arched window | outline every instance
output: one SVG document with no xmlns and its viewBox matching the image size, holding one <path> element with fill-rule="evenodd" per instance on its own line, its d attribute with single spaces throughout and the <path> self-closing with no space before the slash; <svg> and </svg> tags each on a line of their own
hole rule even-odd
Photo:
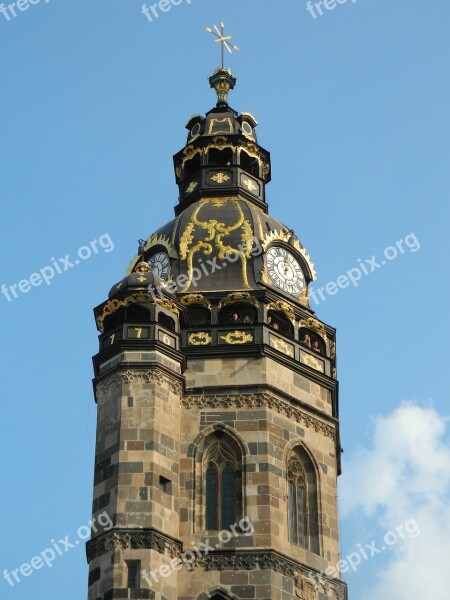
<svg viewBox="0 0 450 600">
<path fill-rule="evenodd" d="M 202 306 L 198 306 L 194 305 L 189 307 L 185 312 L 185 322 L 186 326 L 200 326 L 212 323 L 211 322 L 211 313 L 209 309 Z"/>
<path fill-rule="evenodd" d="M 288 501 L 288 521 L 289 541 L 302 546 L 318 554 L 320 553 L 318 518 L 317 476 L 313 462 L 307 453 L 303 448 L 298 447 L 289 455 L 287 467 Z"/>
<path fill-rule="evenodd" d="M 199 154 L 197 154 L 191 159 L 186 161 L 185 165 L 184 166 L 184 179 L 186 179 L 193 176 L 194 175 L 200 170 L 201 166 L 201 159 Z"/>
<path fill-rule="evenodd" d="M 214 149 L 210 149 L 208 155 L 208 166 L 218 167 L 222 167 L 231 166 L 233 154 L 231 148 L 227 148 L 223 150 Z"/>
<path fill-rule="evenodd" d="M 301 344 L 309 348 L 313 351 L 319 354 L 325 355 L 325 345 L 324 341 L 318 334 L 313 331 L 306 328 L 301 328 L 299 332 L 299 340 Z"/>
<path fill-rule="evenodd" d="M 144 306 L 134 303 L 127 305 L 126 308 L 126 323 L 146 323 L 150 322 L 151 318 L 151 314 L 149 310 Z"/>
<path fill-rule="evenodd" d="M 234 304 L 230 306 L 227 306 L 220 311 L 218 319 L 220 324 L 238 326 L 236 325 L 246 324 L 251 325 L 257 321 L 257 311 L 255 307 L 251 305 L 241 304 Z"/>
<path fill-rule="evenodd" d="M 239 520 L 242 512 L 242 459 L 238 447 L 232 439 L 221 431 L 216 431 L 208 440 L 207 449 L 204 456 L 203 463 L 205 499 L 205 529 L 210 530 L 227 529 Z"/>
<path fill-rule="evenodd" d="M 293 337 L 293 325 L 285 315 L 277 311 L 269 310 L 267 318 L 267 323 L 271 328 L 288 337 Z"/>
<path fill-rule="evenodd" d="M 162 312 L 160 312 L 158 316 L 158 323 L 166 328 L 170 330 L 175 331 L 175 320 Z"/>
<path fill-rule="evenodd" d="M 241 151 L 240 156 L 240 165 L 242 169 L 253 175 L 257 177 L 259 176 L 259 164 L 258 160 L 254 157 L 249 156 L 245 151 Z"/>
</svg>

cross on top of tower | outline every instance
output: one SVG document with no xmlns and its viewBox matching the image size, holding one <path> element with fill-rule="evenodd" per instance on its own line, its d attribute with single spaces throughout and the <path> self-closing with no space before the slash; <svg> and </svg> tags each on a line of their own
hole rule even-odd
<svg viewBox="0 0 450 600">
<path fill-rule="evenodd" d="M 232 39 L 230 35 L 225 36 L 225 25 L 222 20 L 220 23 L 220 29 L 215 25 L 213 25 L 214 30 L 207 26 L 206 30 L 217 38 L 213 42 L 221 44 L 221 55 L 222 59 L 221 68 L 225 69 L 224 63 L 225 61 L 225 47 L 231 55 L 233 51 L 239 52 L 239 48 L 235 45 L 227 43 Z"/>
<path fill-rule="evenodd" d="M 222 60 L 221 67 L 217 68 L 209 80 L 211 87 L 216 90 L 218 100 L 217 105 L 223 107 L 227 106 L 228 96 L 229 91 L 235 88 L 236 79 L 232 74 L 231 69 L 226 69 L 224 65 L 225 63 L 225 47 L 230 54 L 234 51 L 239 52 L 238 47 L 230 43 L 231 37 L 230 35 L 225 35 L 225 25 L 223 21 L 220 21 L 220 29 L 215 25 L 213 26 L 214 30 L 210 27 L 206 27 L 206 30 L 216 38 L 213 42 L 221 44 L 221 56 Z"/>
</svg>

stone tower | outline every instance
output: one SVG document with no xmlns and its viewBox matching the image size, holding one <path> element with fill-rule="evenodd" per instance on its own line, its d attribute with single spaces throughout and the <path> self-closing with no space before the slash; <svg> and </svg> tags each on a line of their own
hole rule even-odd
<svg viewBox="0 0 450 600">
<path fill-rule="evenodd" d="M 269 215 L 265 189 L 271 178 L 270 153 L 259 145 L 255 131 L 257 122 L 250 113 L 239 114 L 228 105 L 228 93 L 237 82 L 229 70 L 218 68 L 210 79 L 219 101 L 205 117 L 196 114 L 187 121 L 187 145 L 173 157 L 179 197 L 173 220 L 142 241 L 125 277 L 111 289 L 108 300 L 94 310 L 101 348 L 94 358 L 94 388 L 98 411 L 93 508 L 94 524 L 106 512 L 114 525 L 107 530 L 93 526 L 86 552 L 89 564 L 89 600 L 124 598 L 168 600 L 248 599 L 269 600 L 345 600 L 348 594 L 336 566 L 340 558 L 336 481 L 340 471 L 340 454 L 335 329 L 318 320 L 309 304 L 308 287 L 316 275 L 310 257 L 292 230 Z"/>
</svg>

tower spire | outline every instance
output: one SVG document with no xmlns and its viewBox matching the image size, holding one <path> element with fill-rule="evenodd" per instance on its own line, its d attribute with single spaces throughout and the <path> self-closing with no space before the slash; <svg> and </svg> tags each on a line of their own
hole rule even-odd
<svg viewBox="0 0 450 600">
<path fill-rule="evenodd" d="M 236 79 L 232 74 L 231 69 L 225 69 L 225 48 L 231 55 L 234 51 L 239 53 L 239 48 L 235 45 L 229 43 L 231 39 L 231 35 L 225 35 L 225 25 L 222 20 L 220 23 L 220 30 L 215 24 L 212 28 L 206 26 L 206 30 L 217 38 L 213 41 L 221 44 L 221 67 L 215 70 L 213 74 L 209 79 L 210 84 L 216 91 L 218 99 L 217 106 L 226 106 L 228 103 L 228 94 L 230 90 L 234 89 L 236 83 Z"/>
</svg>

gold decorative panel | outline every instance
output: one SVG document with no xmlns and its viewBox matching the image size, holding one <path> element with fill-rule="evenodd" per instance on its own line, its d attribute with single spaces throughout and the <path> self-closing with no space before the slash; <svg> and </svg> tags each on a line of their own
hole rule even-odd
<svg viewBox="0 0 450 600">
<path fill-rule="evenodd" d="M 226 335 L 220 336 L 220 339 L 224 340 L 228 344 L 232 345 L 236 345 L 245 344 L 253 341 L 253 335 L 249 333 L 242 331 L 236 331 L 231 332 Z"/>
<path fill-rule="evenodd" d="M 304 351 L 300 350 L 300 362 L 322 373 L 326 372 L 325 371 L 325 364 L 323 360 L 319 359 Z"/>
<path fill-rule="evenodd" d="M 274 348 L 278 351 L 284 354 L 293 358 L 294 356 L 294 346 L 288 343 L 284 340 L 272 334 L 270 336 L 270 346 Z"/>
<path fill-rule="evenodd" d="M 188 343 L 189 345 L 200 346 L 205 346 L 210 344 L 212 339 L 210 334 L 206 332 L 195 332 L 188 335 Z"/>
</svg>

